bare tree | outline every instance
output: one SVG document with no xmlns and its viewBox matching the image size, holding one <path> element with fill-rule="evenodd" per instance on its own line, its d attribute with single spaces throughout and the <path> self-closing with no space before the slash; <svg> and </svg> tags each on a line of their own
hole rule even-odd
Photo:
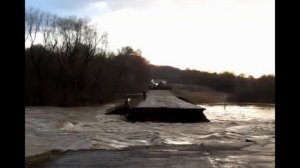
<svg viewBox="0 0 300 168">
<path fill-rule="evenodd" d="M 140 56 L 131 56 L 134 55 L 141 55 L 141 51 L 136 51 L 129 47 L 121 49 L 117 54 L 108 51 L 107 33 L 99 31 L 97 26 L 91 24 L 88 20 L 74 17 L 61 17 L 30 8 L 25 10 L 25 28 L 26 58 L 30 71 L 34 72 L 34 80 L 31 76 L 27 78 L 35 81 L 28 80 L 27 84 L 32 84 L 32 87 L 26 87 L 32 89 L 36 89 L 37 96 L 27 96 L 31 98 L 36 97 L 37 100 L 34 104 L 43 105 L 49 105 L 49 102 L 53 102 L 52 105 L 70 105 L 79 104 L 82 98 L 86 97 L 90 97 L 90 101 L 99 102 L 112 98 L 114 93 L 126 90 L 133 91 L 138 90 L 133 85 L 139 85 L 146 81 L 146 69 L 147 62 L 143 61 Z"/>
</svg>

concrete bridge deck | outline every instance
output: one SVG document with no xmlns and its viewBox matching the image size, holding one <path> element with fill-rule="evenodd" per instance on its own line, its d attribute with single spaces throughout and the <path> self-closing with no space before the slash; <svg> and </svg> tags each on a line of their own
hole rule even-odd
<svg viewBox="0 0 300 168">
<path fill-rule="evenodd" d="M 176 97 L 171 91 L 167 90 L 149 90 L 146 94 L 146 99 L 141 102 L 135 106 L 131 110 L 126 117 L 128 121 L 132 121 L 134 122 L 138 121 L 142 122 L 144 121 L 167 122 L 196 122 L 209 121 L 203 113 L 204 108 L 202 108 L 194 104 L 187 102 Z"/>
<path fill-rule="evenodd" d="M 168 90 L 149 90 L 146 94 L 146 99 L 138 104 L 138 105 L 133 108 L 167 108 L 186 109 L 204 109 L 196 105 L 189 103 L 178 98 L 170 91 Z"/>
</svg>

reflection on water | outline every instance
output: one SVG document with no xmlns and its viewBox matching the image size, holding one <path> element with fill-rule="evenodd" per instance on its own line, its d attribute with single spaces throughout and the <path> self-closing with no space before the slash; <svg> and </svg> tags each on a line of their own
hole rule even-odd
<svg viewBox="0 0 300 168">
<path fill-rule="evenodd" d="M 99 107 L 67 108 L 49 107 L 26 107 L 25 112 L 26 118 L 26 155 L 31 155 L 43 152 L 52 149 L 112 149 L 138 145 L 169 144 L 198 144 L 208 142 L 240 142 L 249 139 L 263 145 L 274 144 L 275 140 L 275 118 L 274 107 L 257 106 L 253 105 L 249 106 L 229 105 L 202 105 L 200 106 L 206 108 L 205 114 L 211 122 L 207 123 L 162 123 L 142 122 L 132 123 L 126 122 L 122 116 L 114 115 L 105 115 L 106 110 L 115 105 L 106 105 Z"/>
<path fill-rule="evenodd" d="M 200 106 L 206 108 L 205 113 L 206 116 L 211 120 L 216 122 L 224 120 L 229 121 L 249 121 L 253 120 L 266 121 L 275 121 L 275 119 L 274 106 L 258 106 L 250 105 L 246 106 L 246 105 L 241 106 L 237 105 L 202 105 Z"/>
</svg>

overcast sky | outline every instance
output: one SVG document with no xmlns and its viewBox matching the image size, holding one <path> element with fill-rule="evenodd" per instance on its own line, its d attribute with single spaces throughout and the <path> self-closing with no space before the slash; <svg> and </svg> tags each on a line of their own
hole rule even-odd
<svg viewBox="0 0 300 168">
<path fill-rule="evenodd" d="M 275 74 L 275 4 L 274 0 L 26 0 L 26 7 L 31 7 L 57 14 L 63 16 L 73 15 L 80 17 L 87 17 L 100 25 L 101 31 L 106 31 L 109 35 L 109 46 L 112 50 L 129 45 L 136 49 L 141 49 L 143 56 L 153 64 L 174 66 L 182 69 L 189 68 L 203 71 L 218 72 L 229 71 L 238 74 L 242 73 L 258 77 L 264 74 Z"/>
</svg>

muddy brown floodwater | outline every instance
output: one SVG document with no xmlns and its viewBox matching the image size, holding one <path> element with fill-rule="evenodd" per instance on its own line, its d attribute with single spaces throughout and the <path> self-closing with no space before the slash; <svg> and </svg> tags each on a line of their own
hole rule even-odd
<svg viewBox="0 0 300 168">
<path fill-rule="evenodd" d="M 114 107 L 114 103 L 96 107 L 65 108 L 55 107 L 25 107 L 26 130 L 25 141 L 25 148 L 26 156 L 29 156 L 41 153 L 54 149 L 66 150 L 93 149 L 117 149 L 134 146 L 161 145 L 179 145 L 220 144 L 243 144 L 247 142 L 251 144 L 240 150 L 253 151 L 268 159 L 271 163 L 266 167 L 274 166 L 275 158 L 275 111 L 274 106 L 270 106 L 252 105 L 242 106 L 234 104 L 228 105 L 200 105 L 207 109 L 203 112 L 211 122 L 199 123 L 164 123 L 142 122 L 131 123 L 126 121 L 122 116 L 116 115 L 105 115 L 107 109 Z M 234 159 L 235 155 L 230 155 L 225 159 Z"/>
</svg>

